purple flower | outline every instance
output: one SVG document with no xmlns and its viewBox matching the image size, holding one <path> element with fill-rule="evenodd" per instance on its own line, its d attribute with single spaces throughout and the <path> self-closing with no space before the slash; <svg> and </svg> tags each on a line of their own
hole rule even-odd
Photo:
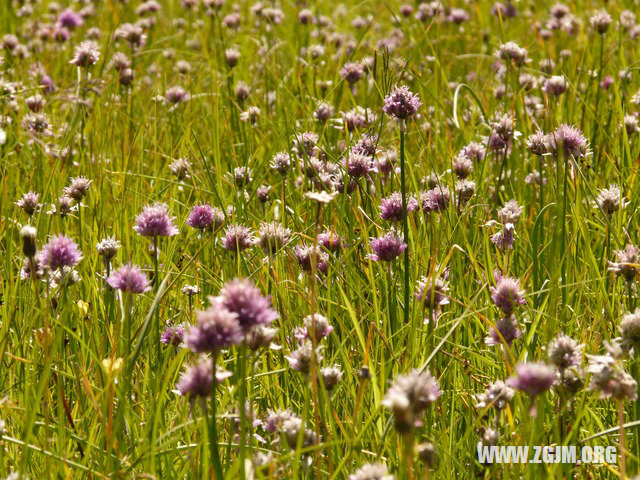
<svg viewBox="0 0 640 480">
<path fill-rule="evenodd" d="M 166 205 L 162 203 L 156 203 L 154 204 L 145 206 L 142 212 L 136 218 L 137 225 L 133 227 L 136 232 L 142 236 L 156 237 L 161 236 L 172 236 L 178 234 L 179 230 L 173 223 L 173 217 L 169 217 L 168 209 Z"/>
<path fill-rule="evenodd" d="M 23 195 L 15 204 L 24 211 L 27 215 L 32 216 L 37 210 L 39 206 L 39 200 L 40 194 L 36 193 L 32 191 L 30 191 Z"/>
<path fill-rule="evenodd" d="M 614 271 L 618 277 L 619 276 L 623 277 L 628 282 L 632 282 L 638 278 L 639 267 L 636 265 L 640 264 L 640 248 L 632 244 L 628 244 L 624 249 L 613 251 L 617 259 L 617 262 L 609 262 L 609 271 Z"/>
<path fill-rule="evenodd" d="M 374 171 L 375 167 L 372 159 L 370 156 L 357 152 L 352 151 L 348 158 L 343 162 L 347 169 L 350 176 L 354 178 L 360 178 Z"/>
<path fill-rule="evenodd" d="M 306 316 L 303 320 L 304 328 L 301 330 L 302 338 L 311 338 L 311 332 L 314 333 L 314 340 L 317 342 L 327 337 L 333 330 L 333 328 L 326 317 L 317 313 L 315 314 Z"/>
<path fill-rule="evenodd" d="M 82 258 L 82 254 L 75 242 L 70 238 L 61 234 L 50 238 L 49 242 L 43 247 L 41 260 L 42 264 L 53 270 L 60 269 L 64 267 L 74 267 Z"/>
<path fill-rule="evenodd" d="M 254 325 L 263 325 L 268 326 L 274 321 L 279 318 L 279 314 L 271 307 L 270 297 L 263 296 L 258 288 L 254 286 L 250 280 L 246 279 L 234 279 L 226 284 L 221 290 L 218 298 L 223 306 L 230 311 L 236 314 L 239 322 L 245 332 Z"/>
<path fill-rule="evenodd" d="M 399 431 L 404 432 L 409 431 L 412 427 L 420 424 L 419 415 L 442 394 L 438 382 L 431 374 L 427 368 L 423 371 L 418 369 L 414 369 L 406 375 L 401 375 L 397 377 L 394 383 L 386 393 L 382 405 L 393 412 L 396 427 Z"/>
<path fill-rule="evenodd" d="M 369 258 L 374 261 L 384 261 L 389 262 L 393 260 L 403 252 L 408 246 L 404 241 L 402 237 L 397 234 L 394 230 L 390 230 L 390 231 L 377 238 L 371 238 L 370 245 L 374 253 L 369 255 Z"/>
<path fill-rule="evenodd" d="M 252 246 L 256 243 L 256 240 L 251 229 L 241 225 L 235 224 L 227 227 L 225 231 L 225 235 L 221 242 L 224 249 L 235 252 L 240 252 Z"/>
<path fill-rule="evenodd" d="M 424 213 L 433 212 L 438 212 L 446 210 L 448 208 L 450 201 L 450 191 L 440 186 L 437 186 L 428 191 L 420 193 L 420 203 Z"/>
<path fill-rule="evenodd" d="M 334 253 L 338 252 L 342 247 L 342 240 L 340 236 L 330 230 L 326 230 L 325 232 L 318 234 L 317 239 L 318 243 L 324 247 L 327 251 Z"/>
<path fill-rule="evenodd" d="M 381 219 L 397 222 L 402 220 L 403 215 L 402 196 L 400 192 L 395 192 L 381 200 Z M 411 212 L 418 209 L 418 201 L 413 197 L 409 197 L 407 200 L 407 212 Z"/>
<path fill-rule="evenodd" d="M 559 150 L 561 149 L 565 158 L 578 158 L 587 155 L 588 151 L 588 142 L 586 138 L 578 128 L 570 125 L 563 124 L 558 127 L 552 135 L 551 142 L 551 151 L 557 155 Z"/>
<path fill-rule="evenodd" d="M 82 42 L 77 46 L 75 48 L 73 57 L 70 63 L 78 67 L 82 67 L 86 68 L 94 66 L 98 62 L 100 55 L 99 46 L 94 41 L 88 40 Z"/>
<path fill-rule="evenodd" d="M 160 339 L 161 343 L 168 345 L 179 346 L 181 345 L 184 339 L 185 335 L 185 327 L 182 323 L 177 325 L 168 325 L 162 334 Z"/>
<path fill-rule="evenodd" d="M 507 223 L 502 230 L 491 236 L 490 240 L 497 247 L 502 250 L 508 249 L 512 249 L 514 244 L 515 236 L 514 238 L 515 229 L 512 223 Z"/>
<path fill-rule="evenodd" d="M 361 63 L 357 62 L 349 62 L 344 65 L 340 71 L 340 76 L 348 82 L 348 83 L 353 84 L 360 80 L 364 73 L 364 67 Z"/>
<path fill-rule="evenodd" d="M 519 281 L 516 278 L 503 276 L 499 276 L 496 282 L 496 286 L 491 288 L 491 297 L 495 305 L 503 311 L 506 315 L 510 315 L 516 305 L 524 305 L 526 302 L 524 298 L 524 292 L 520 287 Z"/>
<path fill-rule="evenodd" d="M 205 398 L 210 396 L 214 378 L 213 365 L 211 359 L 204 357 L 189 367 L 181 376 L 176 386 L 182 396 L 188 396 L 192 398 L 197 397 L 201 397 Z M 219 383 L 225 378 L 229 375 L 221 375 L 218 371 L 216 374 L 216 382 Z"/>
<path fill-rule="evenodd" d="M 556 383 L 557 379 L 556 373 L 553 368 L 543 363 L 535 362 L 537 363 L 521 363 L 516 366 L 516 376 L 508 379 L 506 384 L 511 387 L 522 391 L 533 397 L 547 390 Z"/>
<path fill-rule="evenodd" d="M 296 246 L 294 252 L 300 266 L 304 271 L 311 272 L 312 270 L 312 261 L 315 262 L 315 268 L 321 273 L 326 274 L 329 266 L 329 257 L 327 253 L 316 246 L 311 246 L 305 244 Z"/>
<path fill-rule="evenodd" d="M 221 210 L 213 207 L 207 204 L 200 204 L 193 207 L 186 222 L 190 226 L 201 230 L 210 229 L 216 229 L 224 222 L 224 215 Z"/>
<path fill-rule="evenodd" d="M 420 107 L 422 103 L 417 95 L 409 91 L 408 86 L 403 86 L 399 87 L 395 85 L 389 95 L 385 98 L 384 103 L 383 111 L 387 114 L 402 120 L 407 119 L 414 115 Z"/>
<path fill-rule="evenodd" d="M 306 340 L 295 350 L 285 357 L 289 364 L 290 368 L 303 374 L 306 375 L 310 372 L 312 362 L 315 354 L 315 361 L 318 365 L 323 359 L 320 351 L 320 347 L 317 347 L 314 353 L 312 342 Z"/>
<path fill-rule="evenodd" d="M 488 335 L 485 340 L 486 344 L 491 346 L 500 345 L 506 343 L 509 347 L 513 341 L 521 337 L 522 333 L 518 327 L 518 323 L 514 315 L 507 315 L 496 322 L 495 326 L 491 328 Z"/>
<path fill-rule="evenodd" d="M 139 294 L 150 290 L 149 282 L 145 274 L 135 265 L 128 263 L 115 272 L 107 279 L 107 283 L 114 289 L 120 290 L 126 292 Z"/>
<path fill-rule="evenodd" d="M 69 8 L 68 8 L 61 12 L 57 19 L 57 23 L 62 26 L 71 29 L 75 29 L 83 24 L 83 20 L 76 12 Z"/>
<path fill-rule="evenodd" d="M 447 293 L 449 289 L 447 284 L 440 276 L 430 277 L 423 276 L 417 283 L 417 290 L 415 294 L 415 298 L 422 303 L 426 308 L 436 309 L 441 305 L 445 305 L 450 303 Z"/>
<path fill-rule="evenodd" d="M 184 341 L 188 348 L 195 353 L 218 353 L 223 349 L 242 343 L 244 337 L 242 329 L 236 314 L 227 310 L 218 301 L 214 300 L 209 308 L 203 311 L 197 311 L 197 317 L 196 324 L 186 332 Z"/>
</svg>

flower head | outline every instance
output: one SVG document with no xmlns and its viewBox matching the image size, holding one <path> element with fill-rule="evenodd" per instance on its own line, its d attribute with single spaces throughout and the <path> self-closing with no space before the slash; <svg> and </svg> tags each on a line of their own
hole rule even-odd
<svg viewBox="0 0 640 480">
<path fill-rule="evenodd" d="M 497 280 L 495 287 L 491 287 L 491 297 L 495 305 L 508 315 L 512 312 L 515 306 L 520 305 L 524 305 L 526 302 L 524 298 L 524 292 L 520 287 L 519 281 L 515 278 L 512 277 L 500 276 Z"/>
<path fill-rule="evenodd" d="M 82 254 L 75 242 L 69 237 L 62 235 L 52 236 L 42 250 L 42 256 L 41 258 L 42 264 L 53 270 L 60 269 L 64 267 L 74 267 L 82 258 Z"/>
<path fill-rule="evenodd" d="M 582 345 L 578 345 L 578 343 L 570 337 L 561 333 L 553 340 L 551 342 L 548 347 L 548 357 L 550 362 L 562 371 L 568 368 L 580 366 L 581 360 L 581 353 Z"/>
<path fill-rule="evenodd" d="M 139 235 L 152 237 L 165 236 L 173 236 L 180 232 L 173 222 L 173 217 L 169 216 L 167 205 L 162 203 L 156 203 L 154 204 L 145 206 L 142 212 L 136 218 L 136 224 L 133 228 Z"/>
<path fill-rule="evenodd" d="M 160 342 L 166 345 L 180 346 L 183 342 L 185 335 L 185 324 L 179 324 L 177 325 L 168 325 L 161 335 Z"/>
<path fill-rule="evenodd" d="M 236 224 L 228 226 L 225 231 L 225 234 L 222 240 L 222 245 L 224 249 L 235 252 L 240 252 L 252 246 L 256 243 L 256 240 L 251 229 L 242 225 Z"/>
<path fill-rule="evenodd" d="M 272 308 L 269 296 L 263 296 L 259 289 L 248 279 L 235 279 L 225 284 L 218 297 L 223 307 L 236 314 L 238 321 L 245 332 L 255 325 L 260 325 L 269 326 L 271 323 L 279 318 L 279 314 Z"/>
<path fill-rule="evenodd" d="M 486 344 L 491 346 L 498 345 L 505 343 L 510 346 L 513 341 L 521 337 L 522 332 L 518 327 L 517 319 L 512 315 L 508 315 L 496 321 L 496 322 L 494 327 L 491 328 L 488 335 L 485 340 Z"/>
<path fill-rule="evenodd" d="M 441 395 L 441 391 L 437 381 L 426 368 L 424 371 L 416 369 L 405 375 L 398 376 L 391 387 L 387 391 L 382 404 L 393 412 L 396 426 L 399 431 L 408 431 L 414 426 L 420 423 L 419 416 L 423 411 Z"/>
<path fill-rule="evenodd" d="M 75 48 L 73 57 L 70 63 L 78 67 L 88 68 L 94 66 L 98 62 L 100 55 L 99 46 L 93 40 L 87 40 L 82 42 L 77 46 Z"/>
<path fill-rule="evenodd" d="M 185 343 L 188 348 L 194 352 L 199 353 L 218 353 L 222 350 L 231 346 L 240 344 L 243 340 L 243 330 L 238 318 L 237 314 L 228 310 L 218 301 L 214 301 L 210 307 L 203 311 L 197 311 L 197 317 L 196 324 L 190 328 L 185 335 Z"/>
<path fill-rule="evenodd" d="M 513 399 L 514 393 L 513 389 L 511 388 L 501 380 L 497 380 L 488 387 L 485 393 L 476 395 L 477 405 L 476 403 L 476 408 L 484 409 L 489 408 L 493 408 L 497 410 L 501 410 L 505 408 L 509 402 Z"/>
<path fill-rule="evenodd" d="M 523 391 L 533 397 L 549 389 L 556 383 L 557 379 L 556 372 L 550 367 L 542 363 L 521 363 L 516 366 L 516 376 L 509 379 L 506 383 L 511 387 Z"/>
<path fill-rule="evenodd" d="M 149 282 L 145 274 L 135 265 L 129 264 L 124 265 L 117 271 L 112 274 L 107 280 L 108 284 L 115 289 L 130 293 L 140 294 L 150 290 Z"/>
<path fill-rule="evenodd" d="M 32 191 L 30 191 L 23 195 L 15 204 L 24 211 L 27 215 L 32 216 L 37 210 L 39 206 L 39 200 L 40 194 L 36 193 Z"/>
<path fill-rule="evenodd" d="M 187 219 L 186 223 L 190 226 L 199 230 L 216 229 L 224 222 L 224 213 L 219 209 L 203 203 L 204 204 L 195 205 L 192 209 Z"/>
<path fill-rule="evenodd" d="M 374 261 L 384 261 L 389 262 L 393 260 L 398 256 L 409 246 L 404 242 L 403 238 L 392 229 L 378 238 L 372 238 L 370 241 L 370 246 L 374 253 L 369 255 L 369 258 Z"/>
<path fill-rule="evenodd" d="M 422 105 L 422 103 L 417 95 L 411 92 L 407 86 L 399 86 L 395 85 L 389 95 L 385 96 L 383 111 L 387 114 L 401 120 L 408 119 L 414 115 Z"/>
<path fill-rule="evenodd" d="M 100 256 L 106 261 L 110 261 L 114 257 L 121 246 L 121 244 L 118 240 L 113 237 L 107 237 L 102 240 L 96 245 L 96 249 Z"/>
</svg>

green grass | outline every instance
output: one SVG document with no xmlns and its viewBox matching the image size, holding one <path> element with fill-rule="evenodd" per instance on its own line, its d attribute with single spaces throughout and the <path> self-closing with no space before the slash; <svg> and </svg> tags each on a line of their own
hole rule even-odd
<svg viewBox="0 0 640 480">
<path fill-rule="evenodd" d="M 638 46 L 627 31 L 615 27 L 621 10 L 633 8 L 633 2 L 615 1 L 606 5 L 615 22 L 603 37 L 591 31 L 588 19 L 600 3 L 578 1 L 566 3 L 584 25 L 575 36 L 559 31 L 544 41 L 533 26 L 546 22 L 552 2 L 518 2 L 519 17 L 503 19 L 490 14 L 491 3 L 484 0 L 463 5 L 471 17 L 463 26 L 401 18 L 398 2 L 311 2 L 309 9 L 332 20 L 328 27 L 299 24 L 297 4 L 282 1 L 283 23 L 274 26 L 250 12 L 251 2 L 237 2 L 241 19 L 239 30 L 222 27 L 222 18 L 233 11 L 229 1 L 216 16 L 186 9 L 176 0 L 164 0 L 142 48 L 136 51 L 112 36 L 119 24 L 136 22 L 139 0 L 95 2 L 95 13 L 62 44 L 33 39 L 31 20 L 47 18 L 46 1 L 34 6 L 31 17 L 20 17 L 13 2 L 0 2 L 2 32 L 17 34 L 24 46 L 34 43 L 27 59 L 4 50 L 0 78 L 16 88 L 0 90 L 0 127 L 7 139 L 0 147 L 0 299 L 0 419 L 6 423 L 0 438 L 0 478 L 19 471 L 31 478 L 213 478 L 206 420 L 201 407 L 176 394 L 174 385 L 195 356 L 186 349 L 164 346 L 156 359 L 156 341 L 166 323 L 195 323 L 195 313 L 233 277 L 248 277 L 267 295 L 280 315 L 275 343 L 283 347 L 246 354 L 242 348 L 229 348 L 217 362 L 234 374 L 217 388 L 217 441 L 226 477 L 343 479 L 367 462 L 385 462 L 396 478 L 619 478 L 620 465 L 479 465 L 475 456 L 480 428 L 497 426 L 501 445 L 618 445 L 618 404 L 583 388 L 568 402 L 556 388 L 536 398 L 537 416 L 529 416 L 529 398 L 518 392 L 500 418 L 476 408 L 474 397 L 495 380 L 511 377 L 514 363 L 547 359 L 546 346 L 560 332 L 584 344 L 584 354 L 603 354 L 603 343 L 617 336 L 621 317 L 637 306 L 637 280 L 630 286 L 607 270 L 607 260 L 628 243 L 638 244 L 638 136 L 620 128 L 625 115 L 639 111 L 630 99 L 638 89 Z M 390 264 L 368 260 L 370 238 L 380 236 L 392 224 L 380 218 L 380 199 L 400 189 L 400 172 L 383 181 L 378 173 L 322 207 L 303 195 L 314 187 L 302 170 L 309 158 L 297 159 L 285 179 L 268 167 L 275 152 L 290 151 L 295 133 L 315 131 L 328 161 L 337 163 L 365 132 L 380 134 L 379 148 L 400 150 L 398 128 L 382 111 L 383 99 L 394 84 L 407 84 L 424 102 L 404 134 L 407 191 L 411 196 L 426 189 L 427 176 L 436 172 L 443 188 L 453 189 L 458 181 L 451 170 L 455 154 L 470 141 L 486 142 L 491 120 L 501 111 L 511 115 L 520 134 L 503 163 L 492 154 L 474 165 L 475 194 L 468 203 L 425 216 L 414 212 L 409 219 L 409 272 L 400 257 Z M 142 207 L 156 201 L 166 202 L 181 234 L 159 241 L 159 274 L 153 290 L 135 297 L 131 319 L 132 344 L 126 347 L 123 301 L 103 282 L 104 265 L 94 246 L 110 234 L 123 243 L 111 268 L 132 260 L 153 277 L 154 263 L 149 241 L 131 229 Z M 414 431 L 415 442 L 433 442 L 439 457 L 433 471 L 401 454 L 404 443 L 381 401 L 396 375 L 427 366 L 444 391 Z M 28 221 L 37 228 L 39 249 L 58 232 L 72 237 L 84 254 L 76 270 L 83 280 L 69 287 L 49 289 L 46 282 L 19 279 L 23 260 L 19 231 Z M 314 310 L 327 316 L 335 330 L 323 342 L 323 366 L 340 365 L 345 374 L 333 392 L 290 369 L 284 357 L 296 348 L 293 333 Z M 591 154 L 584 159 L 546 160 L 543 188 L 525 182 L 525 176 L 540 168 L 539 159 L 526 150 L 525 139 L 537 130 L 552 131 L 563 123 L 576 125 L 590 141 Z M 308 448 L 287 449 L 282 438 L 255 429 L 266 441 L 251 436 L 250 418 L 242 424 L 247 446 L 233 433 L 241 397 L 246 396 L 251 413 L 263 420 L 268 410 L 291 409 L 320 439 Z M 523 334 L 509 350 L 483 342 L 500 315 L 490 297 L 494 269 L 520 279 L 527 302 L 515 312 Z M 237 257 L 220 247 L 225 225 L 237 222 L 257 230 L 261 222 L 276 220 L 293 231 L 289 245 L 268 260 L 257 245 Z M 345 239 L 343 252 L 331 256 L 327 275 L 302 272 L 293 253 L 295 245 L 309 243 L 328 226 Z M 38 62 L 57 85 L 44 108 L 53 135 L 29 135 L 21 125 L 28 112 L 24 99 L 41 90 L 31 67 Z M 422 322 L 429 314 L 412 297 L 419 277 L 448 269 L 449 298 L 435 325 Z M 513 251 L 501 252 L 491 242 L 499 207 L 513 198 L 523 207 Z M 566 75 L 569 87 L 561 97 L 549 98 L 538 87 L 528 93 L 516 83 L 519 72 L 544 77 L 538 63 L 548 57 L 555 61 L 554 75 Z M 202 201 L 231 212 L 218 232 L 200 234 L 184 223 L 192 206 Z M 48 213 L 72 178 L 81 174 L 94 181 L 80 208 L 63 217 Z M 635 402 L 626 402 L 627 476 L 640 473 L 640 411 Z M 82 76 L 69 61 L 90 26 L 100 28 L 100 61 Z M 531 63 L 518 69 L 510 65 L 503 80 L 492 69 L 496 47 L 510 39 L 528 49 Z M 369 107 L 377 116 L 368 129 L 344 130 L 339 115 L 357 106 Z M 600 189 L 619 184 L 626 206 L 608 217 L 595 205 Z M 131 88 L 122 87 L 109 61 L 117 50 L 130 56 L 136 76 Z M 338 75 L 345 62 L 371 57 L 371 69 L 352 89 Z M 14 203 L 30 189 L 41 194 L 42 209 L 30 219 Z M 191 99 L 172 108 L 154 99 L 175 84 L 189 91 Z M 250 166 L 254 177 L 243 193 L 231 176 L 237 166 Z M 322 100 L 336 108 L 332 119 L 323 126 L 312 114 Z M 179 180 L 168 166 L 180 156 L 190 161 L 189 177 Z M 255 469 L 250 462 L 256 452 L 273 454 L 273 468 Z M 114 378 L 102 361 L 124 357 L 128 347 L 133 352 Z M 233 46 L 242 53 L 237 67 L 229 69 L 223 51 Z M 234 97 L 238 81 L 250 85 L 251 95 L 243 104 Z M 182 289 L 185 284 L 200 286 L 192 310 Z M 239 118 L 250 105 L 262 111 L 254 125 Z M 394 32 L 399 47 L 390 53 L 377 43 Z M 255 192 L 260 185 L 272 186 L 269 203 L 259 203 Z M 323 43 L 325 53 L 316 60 L 300 49 Z M 624 367 L 638 379 L 639 360 L 627 354 Z M 176 60 L 188 60 L 193 70 L 183 76 L 174 71 Z M 526 96 L 537 96 L 540 106 L 536 113 L 524 106 Z M 606 74 L 615 78 L 608 91 L 597 86 Z M 506 82 L 508 94 L 497 100 L 493 89 Z M 370 15 L 365 27 L 353 28 L 352 19 Z M 410 305 L 404 306 L 405 272 L 409 279 Z M 371 371 L 368 379 L 357 374 L 364 365 Z M 619 78 L 622 69 L 630 71 L 630 81 Z M 333 82 L 323 91 L 317 80 Z M 337 48 L 337 33 L 347 35 Z"/>
</svg>

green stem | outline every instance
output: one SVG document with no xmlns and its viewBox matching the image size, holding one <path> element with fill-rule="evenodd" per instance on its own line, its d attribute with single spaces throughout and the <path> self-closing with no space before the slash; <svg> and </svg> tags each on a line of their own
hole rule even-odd
<svg viewBox="0 0 640 480">
<path fill-rule="evenodd" d="M 403 229 L 404 241 L 409 244 L 408 211 L 407 210 L 406 186 L 405 163 L 405 145 L 404 147 L 405 124 L 403 123 L 400 127 L 400 151 L 401 173 L 401 189 L 402 197 L 403 219 Z M 404 252 L 404 277 L 405 282 L 404 287 L 404 324 L 406 325 L 409 321 L 409 248 L 408 245 Z"/>
</svg>

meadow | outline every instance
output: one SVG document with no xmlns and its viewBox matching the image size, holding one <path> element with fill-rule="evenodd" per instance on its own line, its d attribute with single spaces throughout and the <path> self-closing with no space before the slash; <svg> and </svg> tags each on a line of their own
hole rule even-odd
<svg viewBox="0 0 640 480">
<path fill-rule="evenodd" d="M 368 480 L 462 478 L 505 479 L 631 479 L 640 474 L 640 317 L 639 286 L 640 22 L 637 1 L 404 1 L 86 0 L 2 0 L 0 8 L 0 478 L 165 479 L 331 479 Z M 616 460 L 597 463 L 486 463 L 478 459 L 478 447 L 505 446 L 615 446 Z"/>
</svg>

